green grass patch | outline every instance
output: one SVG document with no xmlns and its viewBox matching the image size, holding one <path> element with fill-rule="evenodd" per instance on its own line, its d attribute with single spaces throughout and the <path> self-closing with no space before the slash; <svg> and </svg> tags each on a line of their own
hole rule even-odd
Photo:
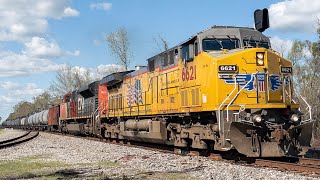
<svg viewBox="0 0 320 180">
<path fill-rule="evenodd" d="M 121 165 L 117 162 L 106 161 L 103 161 L 96 163 L 96 165 L 103 166 L 117 166 Z"/>
<path fill-rule="evenodd" d="M 9 161 L 0 161 L 0 178 L 26 178 L 39 177 L 44 176 L 53 172 L 53 169 L 64 167 L 68 166 L 67 165 L 63 163 L 57 162 L 38 162 L 32 161 L 36 159 L 33 157 L 26 157 L 21 160 Z"/>
<path fill-rule="evenodd" d="M 41 159 L 43 159 L 47 158 L 47 155 L 34 155 L 32 156 L 27 156 L 19 158 L 20 161 L 33 161 Z"/>
</svg>

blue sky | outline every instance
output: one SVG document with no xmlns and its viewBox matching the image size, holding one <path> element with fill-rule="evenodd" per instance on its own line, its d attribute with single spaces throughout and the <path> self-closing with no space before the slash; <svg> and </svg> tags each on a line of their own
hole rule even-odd
<svg viewBox="0 0 320 180">
<path fill-rule="evenodd" d="M 132 61 L 131 68 L 135 65 L 146 65 L 146 59 L 158 53 L 159 49 L 153 39 L 159 34 L 167 40 L 170 46 L 174 46 L 188 38 L 192 35 L 212 25 L 228 25 L 253 27 L 253 13 L 255 9 L 269 8 L 271 29 L 266 30 L 265 34 L 270 37 L 274 48 L 279 51 L 288 51 L 294 39 L 303 39 L 316 40 L 315 30 L 317 17 L 320 17 L 320 2 L 309 0 L 275 1 L 229 0 L 222 1 L 202 0 L 197 1 L 187 0 L 163 0 L 159 1 L 141 0 L 126 0 L 92 1 L 68 0 L 1 0 L 0 5 L 0 116 L 5 119 L 12 110 L 13 106 L 20 101 L 25 100 L 30 101 L 35 96 L 47 89 L 55 76 L 55 71 L 65 64 L 69 64 L 78 68 L 89 68 L 94 72 L 96 68 L 103 69 L 116 62 L 108 48 L 105 39 L 107 34 L 121 27 L 125 27 L 129 33 L 132 55 Z"/>
</svg>

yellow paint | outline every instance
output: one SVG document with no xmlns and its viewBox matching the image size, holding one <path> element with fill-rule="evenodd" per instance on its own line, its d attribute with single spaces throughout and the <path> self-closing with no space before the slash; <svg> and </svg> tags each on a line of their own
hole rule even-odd
<svg viewBox="0 0 320 180">
<path fill-rule="evenodd" d="M 184 64 L 181 58 L 176 66 L 162 71 L 157 67 L 154 72 L 148 72 L 129 78 L 124 79 L 122 86 L 119 89 L 109 92 L 109 117 L 131 116 L 179 113 L 197 112 L 218 110 L 218 108 L 234 88 L 234 84 L 226 84 L 224 80 L 220 79 L 218 75 L 218 69 L 219 65 L 238 65 L 238 74 L 251 74 L 257 72 L 266 72 L 270 75 L 280 75 L 280 66 L 292 66 L 291 62 L 281 57 L 273 51 L 262 48 L 251 48 L 242 50 L 230 51 L 223 51 L 217 52 L 212 56 L 206 52 L 202 52 L 191 61 Z M 268 93 L 262 92 L 258 93 L 258 99 L 256 90 L 250 91 L 242 90 L 228 109 L 237 111 L 240 107 L 260 109 L 261 108 L 285 108 L 290 105 L 293 108 L 298 108 L 297 104 L 291 104 L 287 96 L 284 102 L 282 96 L 282 85 L 278 91 L 270 92 L 269 79 L 266 83 Z M 128 98 L 129 87 L 134 85 L 136 80 L 140 80 L 142 89 L 142 101 L 138 104 L 134 102 L 131 107 L 128 104 Z M 256 66 L 256 52 L 265 52 L 264 66 Z M 236 93 L 242 87 L 237 85 L 235 93 L 223 104 L 221 110 L 225 110 L 228 103 L 234 98 Z M 287 87 L 286 91 L 289 91 L 289 87 Z M 230 77 L 235 76 L 231 73 Z M 293 89 L 291 84 L 291 92 Z M 184 81 L 183 78 L 183 71 L 184 73 Z"/>
</svg>

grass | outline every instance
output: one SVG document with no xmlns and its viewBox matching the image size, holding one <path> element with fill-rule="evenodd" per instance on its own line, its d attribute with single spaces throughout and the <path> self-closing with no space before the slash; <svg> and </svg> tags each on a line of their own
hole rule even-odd
<svg viewBox="0 0 320 180">
<path fill-rule="evenodd" d="M 41 159 L 43 159 L 47 157 L 46 155 L 33 155 L 31 156 L 27 156 L 19 158 L 20 161 L 35 161 Z"/>
<path fill-rule="evenodd" d="M 34 161 L 39 159 L 39 156 L 30 156 L 28 157 L 24 157 L 17 160 L 11 161 L 0 161 L 0 178 L 28 178 L 45 176 L 51 174 L 53 169 L 55 169 L 68 166 L 66 164 L 58 162 L 50 162 Z"/>
<path fill-rule="evenodd" d="M 8 161 L 0 161 L 0 179 L 27 179 L 31 178 L 42 179 L 62 179 L 80 178 L 83 172 L 77 168 L 73 167 L 67 164 L 59 162 L 50 162 L 44 161 L 48 155 L 34 155 L 30 156 L 22 157 L 16 160 Z M 111 167 L 121 165 L 117 162 L 107 161 L 101 161 L 96 163 L 82 163 L 76 164 L 83 167 L 90 166 Z M 90 176 L 85 178 L 91 178 Z M 101 177 L 96 177 L 99 178 Z"/>
<path fill-rule="evenodd" d="M 101 166 L 119 166 L 120 164 L 116 162 L 106 161 L 103 161 L 96 163 L 96 165 Z"/>
</svg>

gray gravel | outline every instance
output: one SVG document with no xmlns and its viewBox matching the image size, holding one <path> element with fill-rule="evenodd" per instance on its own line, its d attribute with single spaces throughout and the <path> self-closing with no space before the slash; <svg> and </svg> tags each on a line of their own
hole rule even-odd
<svg viewBox="0 0 320 180">
<path fill-rule="evenodd" d="M 169 154 L 137 148 L 123 146 L 101 142 L 86 140 L 78 138 L 68 137 L 46 133 L 41 133 L 36 139 L 17 146 L 4 149 L 0 149 L 0 160 L 15 160 L 24 157 L 36 156 L 42 158 L 38 161 L 58 161 L 64 163 L 69 164 L 68 169 L 71 168 L 79 173 L 81 178 L 103 177 L 114 178 L 121 178 L 125 177 L 129 178 L 148 179 L 231 179 L 309 179 L 314 179 L 314 178 L 293 173 L 277 171 L 273 169 L 253 167 L 235 164 L 228 162 L 210 160 L 204 157 L 192 156 L 181 156 L 173 154 Z M 14 133 L 10 130 L 7 130 L 6 133 Z M 4 136 L 3 132 L 0 136 Z"/>
</svg>

